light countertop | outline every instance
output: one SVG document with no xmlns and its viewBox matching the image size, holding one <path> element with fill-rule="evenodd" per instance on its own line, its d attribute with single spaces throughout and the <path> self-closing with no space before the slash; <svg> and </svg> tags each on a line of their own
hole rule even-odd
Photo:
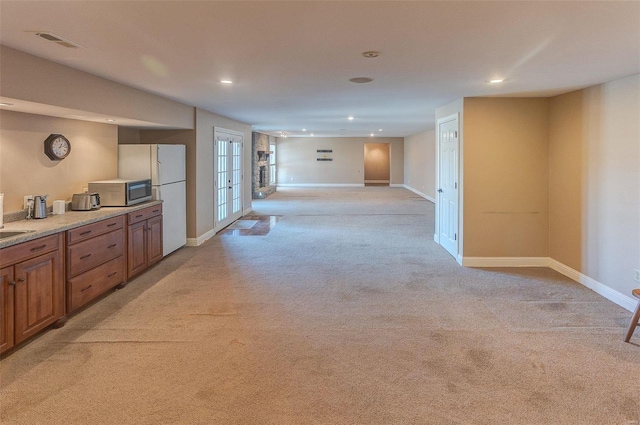
<svg viewBox="0 0 640 425">
<path fill-rule="evenodd" d="M 68 211 L 64 214 L 58 215 L 49 214 L 45 219 L 27 219 L 5 223 L 3 228 L 0 231 L 22 231 L 26 230 L 30 232 L 11 237 L 0 239 L 0 249 L 49 235 L 58 233 L 113 217 L 118 216 L 163 203 L 161 201 L 151 201 L 128 207 L 103 207 L 97 210 L 87 211 Z"/>
</svg>

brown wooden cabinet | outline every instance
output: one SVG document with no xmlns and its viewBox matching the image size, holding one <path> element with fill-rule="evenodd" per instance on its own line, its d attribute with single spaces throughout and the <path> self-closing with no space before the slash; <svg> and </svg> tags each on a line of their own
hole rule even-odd
<svg viewBox="0 0 640 425">
<path fill-rule="evenodd" d="M 107 291 L 124 282 L 126 257 L 125 252 L 125 243 L 124 216 L 119 216 L 67 231 L 67 313 L 73 312 Z"/>
<path fill-rule="evenodd" d="M 1 290 L 0 316 L 2 320 L 2 326 L 0 330 L 0 352 L 3 352 L 32 336 L 62 318 L 65 313 L 63 251 L 63 234 L 56 234 L 2 249 L 0 253 L 0 277 L 2 285 Z"/>
<path fill-rule="evenodd" d="M 157 205 L 127 214 L 128 223 L 127 242 L 127 278 L 130 279 L 148 268 L 162 259 L 163 255 L 162 238 L 162 205 Z"/>
<path fill-rule="evenodd" d="M 14 291 L 15 283 L 13 271 L 13 267 L 7 267 L 0 269 L 0 310 L 1 314 L 0 321 L 0 353 L 6 351 L 14 346 Z"/>
</svg>

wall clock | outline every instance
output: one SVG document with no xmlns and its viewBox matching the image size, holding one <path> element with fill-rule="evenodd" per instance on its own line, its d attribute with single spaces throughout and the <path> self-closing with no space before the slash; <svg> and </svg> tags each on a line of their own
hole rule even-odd
<svg viewBox="0 0 640 425">
<path fill-rule="evenodd" d="M 71 148 L 71 144 L 67 138 L 60 134 L 52 134 L 44 141 L 44 152 L 50 159 L 55 161 L 59 161 L 65 158 L 69 155 Z"/>
</svg>

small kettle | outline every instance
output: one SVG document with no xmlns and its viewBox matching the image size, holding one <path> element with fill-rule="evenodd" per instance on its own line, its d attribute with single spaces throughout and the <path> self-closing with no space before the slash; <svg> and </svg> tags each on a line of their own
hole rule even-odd
<svg viewBox="0 0 640 425">
<path fill-rule="evenodd" d="M 47 209 L 46 200 L 49 195 L 38 195 L 34 197 L 33 216 L 34 219 L 41 219 L 47 217 Z"/>
</svg>

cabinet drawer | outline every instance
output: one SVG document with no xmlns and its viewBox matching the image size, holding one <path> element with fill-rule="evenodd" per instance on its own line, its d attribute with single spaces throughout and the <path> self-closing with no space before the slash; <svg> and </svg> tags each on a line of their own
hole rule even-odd
<svg viewBox="0 0 640 425">
<path fill-rule="evenodd" d="M 152 207 L 150 207 L 129 213 L 128 214 L 128 224 L 131 224 L 146 220 L 151 217 L 157 216 L 162 214 L 162 206 L 163 205 L 159 204 Z"/>
<path fill-rule="evenodd" d="M 68 276 L 75 276 L 121 255 L 124 253 L 124 230 L 118 230 L 69 246 L 68 249 Z"/>
<path fill-rule="evenodd" d="M 120 256 L 112 260 L 87 272 L 68 280 L 68 311 L 70 312 L 80 307 L 106 291 L 117 285 L 123 281 L 124 273 L 124 256 Z"/>
<path fill-rule="evenodd" d="M 67 232 L 67 244 L 69 245 L 89 239 L 118 229 L 122 229 L 124 225 L 124 215 L 116 217 L 80 227 Z"/>
<path fill-rule="evenodd" d="M 61 247 L 60 233 L 53 235 L 40 238 L 2 249 L 0 252 L 0 267 L 17 263 L 24 260 L 62 248 Z"/>
</svg>

